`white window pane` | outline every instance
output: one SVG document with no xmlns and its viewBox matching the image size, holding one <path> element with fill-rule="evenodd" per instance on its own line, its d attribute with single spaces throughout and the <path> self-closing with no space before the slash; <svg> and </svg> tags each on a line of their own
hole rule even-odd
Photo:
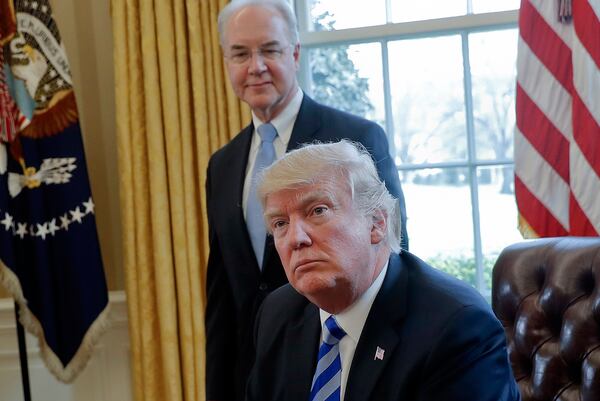
<svg viewBox="0 0 600 401">
<path fill-rule="evenodd" d="M 386 23 L 385 0 L 369 0 L 367 7 L 364 0 L 306 0 L 308 3 L 308 7 L 312 24 L 311 31 L 335 30 L 367 26 L 382 25 Z"/>
<path fill-rule="evenodd" d="M 465 160 L 467 156 L 467 143 L 465 119 L 463 72 L 461 40 L 459 35 L 441 37 L 395 41 L 389 43 L 389 62 L 396 157 L 396 164 L 437 162 Z"/>
<path fill-rule="evenodd" d="M 512 159 L 513 149 L 513 137 L 515 122 L 516 55 L 517 51 L 517 29 L 469 34 L 469 51 L 472 81 L 474 122 L 476 141 L 476 157 L 481 160 Z"/>
<path fill-rule="evenodd" d="M 435 266 L 475 286 L 476 282 L 476 271 L 474 259 L 473 240 L 473 227 L 470 196 L 467 169 L 461 168 L 448 168 L 446 169 L 425 169 L 413 171 L 401 172 L 402 184 L 408 208 L 408 224 L 407 228 L 410 236 L 410 251 Z"/>
<path fill-rule="evenodd" d="M 483 13 L 519 9 L 520 5 L 520 0 L 501 0 L 503 1 L 495 0 L 472 0 L 473 13 Z"/>
<path fill-rule="evenodd" d="M 480 219 L 480 229 L 482 241 L 482 251 L 484 259 L 484 281 L 488 291 L 490 288 L 490 280 L 492 267 L 500 252 L 509 245 L 523 240 L 517 228 L 518 220 L 518 214 L 514 194 L 514 171 L 513 166 L 499 166 L 490 168 L 479 168 L 477 172 Z"/>
<path fill-rule="evenodd" d="M 385 111 L 384 106 L 381 47 L 379 43 L 366 43 L 368 44 L 346 45 L 308 49 L 308 53 L 310 68 L 310 92 L 314 99 L 322 103 L 377 122 L 384 126 Z"/>
<path fill-rule="evenodd" d="M 391 0 L 391 7 L 392 21 L 395 23 L 440 18 L 467 14 L 467 0 Z"/>
</svg>

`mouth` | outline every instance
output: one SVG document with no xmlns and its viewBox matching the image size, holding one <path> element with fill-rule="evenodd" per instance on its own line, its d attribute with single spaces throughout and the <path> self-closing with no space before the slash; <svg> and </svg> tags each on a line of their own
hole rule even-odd
<svg viewBox="0 0 600 401">
<path fill-rule="evenodd" d="M 267 82 L 254 83 L 246 84 L 247 88 L 252 88 L 259 89 L 270 85 L 272 83 L 267 81 Z"/>
<path fill-rule="evenodd" d="M 302 272 L 306 270 L 309 270 L 316 267 L 321 261 L 316 259 L 303 259 L 299 261 L 295 264 L 294 272 Z"/>
</svg>

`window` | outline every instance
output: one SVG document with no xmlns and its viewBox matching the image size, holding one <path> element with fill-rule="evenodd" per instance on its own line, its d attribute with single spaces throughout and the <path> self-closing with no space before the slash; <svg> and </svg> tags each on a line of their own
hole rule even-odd
<svg viewBox="0 0 600 401">
<path fill-rule="evenodd" d="M 301 85 L 308 94 L 319 101 L 375 121 L 384 127 L 390 140 L 390 150 L 396 161 L 406 200 L 411 251 L 437 267 L 467 281 L 489 297 L 491 282 L 491 268 L 499 252 L 507 245 L 521 239 L 517 226 L 517 212 L 514 195 L 512 148 L 513 140 L 517 37 L 518 0 L 497 1 L 487 0 L 423 0 L 408 2 L 397 0 L 373 0 L 366 3 L 362 0 L 295 0 L 303 49 L 300 76 Z"/>
</svg>

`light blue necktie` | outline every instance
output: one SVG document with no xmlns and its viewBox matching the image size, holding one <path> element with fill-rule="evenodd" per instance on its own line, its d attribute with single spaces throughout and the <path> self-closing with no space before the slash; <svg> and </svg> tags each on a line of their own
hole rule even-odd
<svg viewBox="0 0 600 401">
<path fill-rule="evenodd" d="M 318 362 L 313 379 L 309 401 L 339 401 L 341 389 L 341 360 L 339 350 L 339 342 L 346 334 L 342 328 L 337 323 L 333 315 L 324 322 L 322 333 L 323 340 L 319 349 Z"/>
<path fill-rule="evenodd" d="M 250 190 L 247 201 L 246 222 L 253 248 L 259 266 L 262 270 L 262 266 L 266 236 L 266 229 L 263 216 L 263 210 L 257 195 L 257 178 L 259 173 L 274 162 L 276 157 L 273 142 L 277 135 L 275 127 L 270 123 L 266 123 L 257 128 L 258 133 L 261 138 L 261 143 L 257 154 L 250 184 Z"/>
</svg>

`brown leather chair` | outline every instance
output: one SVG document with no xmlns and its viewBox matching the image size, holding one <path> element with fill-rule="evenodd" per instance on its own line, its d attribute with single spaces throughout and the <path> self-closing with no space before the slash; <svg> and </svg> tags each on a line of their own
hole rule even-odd
<svg viewBox="0 0 600 401">
<path fill-rule="evenodd" d="M 524 401 L 600 401 L 600 238 L 563 237 L 529 240 L 510 246 L 503 250 L 494 266 L 492 289 L 492 307 L 505 329 L 512 368 Z"/>
</svg>

